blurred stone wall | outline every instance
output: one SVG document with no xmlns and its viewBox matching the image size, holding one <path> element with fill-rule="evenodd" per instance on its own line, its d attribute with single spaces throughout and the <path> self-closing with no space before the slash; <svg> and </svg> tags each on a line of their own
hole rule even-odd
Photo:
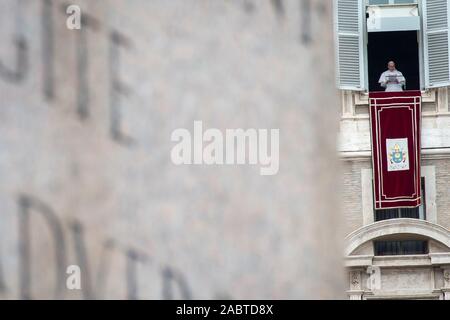
<svg viewBox="0 0 450 320">
<path fill-rule="evenodd" d="M 54 298 L 73 299 L 163 299 L 178 298 L 209 299 L 213 298 L 260 299 L 340 298 L 344 296 L 340 240 L 341 217 L 338 207 L 335 156 L 338 109 L 333 71 L 332 2 L 328 0 L 170 0 L 107 0 L 101 1 L 1 0 L 0 8 L 0 299 Z M 194 120 L 201 120 L 205 128 L 231 129 L 240 128 L 280 129 L 280 170 L 275 176 L 261 176 L 257 165 L 176 166 L 170 161 L 171 133 L 178 128 L 186 128 L 192 132 Z M 80 6 L 82 13 L 82 30 L 68 30 L 66 8 L 72 4 Z M 68 265 L 77 265 L 81 267 L 82 290 L 67 290 Z"/>
</svg>

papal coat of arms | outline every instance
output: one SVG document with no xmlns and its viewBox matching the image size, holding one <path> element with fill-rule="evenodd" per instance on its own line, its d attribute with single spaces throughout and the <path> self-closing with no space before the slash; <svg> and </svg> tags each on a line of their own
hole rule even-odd
<svg viewBox="0 0 450 320">
<path fill-rule="evenodd" d="M 386 139 L 387 157 L 388 171 L 396 171 L 409 170 L 408 142 L 408 138 L 404 138 L 400 139 Z"/>
</svg>

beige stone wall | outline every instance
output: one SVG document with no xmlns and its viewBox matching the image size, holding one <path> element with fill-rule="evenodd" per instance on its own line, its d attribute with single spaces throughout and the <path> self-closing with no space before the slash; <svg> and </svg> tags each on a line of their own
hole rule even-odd
<svg viewBox="0 0 450 320">
<path fill-rule="evenodd" d="M 430 160 L 424 161 L 424 165 L 434 165 L 436 172 L 436 195 L 437 217 L 437 222 L 441 225 L 450 230 L 450 158 L 448 159 L 434 160 Z"/>
<path fill-rule="evenodd" d="M 346 223 L 345 232 L 348 234 L 357 229 L 363 226 L 362 192 L 361 187 L 361 169 L 371 169 L 371 163 L 367 160 L 356 160 L 354 161 L 346 160 L 342 162 L 343 173 L 342 180 L 342 198 L 343 196 L 342 209 Z M 450 161 L 445 156 L 435 160 L 427 159 L 422 159 L 422 166 L 433 166 L 436 174 L 435 192 L 437 216 L 437 223 L 450 230 Z"/>
<path fill-rule="evenodd" d="M 335 140 L 338 123 L 338 100 L 335 90 L 331 1 L 181 0 L 141 0 L 69 1 L 82 7 L 82 31 L 66 29 L 66 2 L 55 0 L 1 0 L 0 5 L 0 257 L 0 298 L 217 298 L 334 298 L 343 296 L 340 239 L 340 215 L 336 199 Z M 258 166 L 176 166 L 170 161 L 171 133 L 178 128 L 192 129 L 194 120 L 202 120 L 205 127 L 222 130 L 240 128 L 280 129 L 280 170 L 276 176 L 260 176 Z M 82 291 L 68 291 L 65 286 L 66 268 L 70 264 L 80 265 L 82 273 Z"/>
<path fill-rule="evenodd" d="M 371 163 L 368 161 L 342 161 L 342 186 L 341 190 L 342 198 L 342 210 L 345 221 L 345 233 L 346 235 L 363 226 L 362 190 L 361 177 L 361 170 L 371 168 Z"/>
</svg>

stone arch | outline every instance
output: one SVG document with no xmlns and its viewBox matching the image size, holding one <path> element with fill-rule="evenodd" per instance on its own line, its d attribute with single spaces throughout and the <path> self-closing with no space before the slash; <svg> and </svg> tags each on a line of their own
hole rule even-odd
<svg viewBox="0 0 450 320">
<path fill-rule="evenodd" d="M 450 248 L 450 231 L 443 227 L 425 220 L 401 218 L 402 219 L 393 219 L 376 222 L 358 229 L 351 233 L 346 238 L 345 255 L 349 255 L 366 242 L 385 236 L 396 234 L 414 234 L 426 237 L 434 240 Z"/>
</svg>

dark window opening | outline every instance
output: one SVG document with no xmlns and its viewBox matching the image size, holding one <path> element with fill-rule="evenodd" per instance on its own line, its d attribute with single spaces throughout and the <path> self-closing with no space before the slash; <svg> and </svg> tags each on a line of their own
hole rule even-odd
<svg viewBox="0 0 450 320">
<path fill-rule="evenodd" d="M 398 31 L 394 32 L 368 32 L 368 65 L 369 91 L 385 91 L 379 84 L 378 81 L 382 72 L 387 71 L 387 64 L 390 60 L 396 62 L 396 69 L 403 73 L 406 80 L 406 90 L 420 90 L 420 72 L 418 34 L 417 31 Z"/>
<path fill-rule="evenodd" d="M 389 209 L 377 210 L 376 213 L 376 221 L 381 221 L 390 219 L 403 218 L 408 218 L 419 219 L 419 208 L 400 208 L 398 209 Z"/>
<path fill-rule="evenodd" d="M 405 240 L 401 241 L 374 241 L 375 256 L 398 255 L 405 255 L 424 254 L 428 254 L 428 242 L 421 240 Z"/>
<path fill-rule="evenodd" d="M 414 208 L 405 208 L 387 209 L 375 210 L 375 221 L 381 221 L 390 219 L 405 218 L 409 218 L 426 220 L 425 185 L 425 178 L 422 177 L 421 182 L 421 194 L 422 202 L 421 206 Z"/>
</svg>

